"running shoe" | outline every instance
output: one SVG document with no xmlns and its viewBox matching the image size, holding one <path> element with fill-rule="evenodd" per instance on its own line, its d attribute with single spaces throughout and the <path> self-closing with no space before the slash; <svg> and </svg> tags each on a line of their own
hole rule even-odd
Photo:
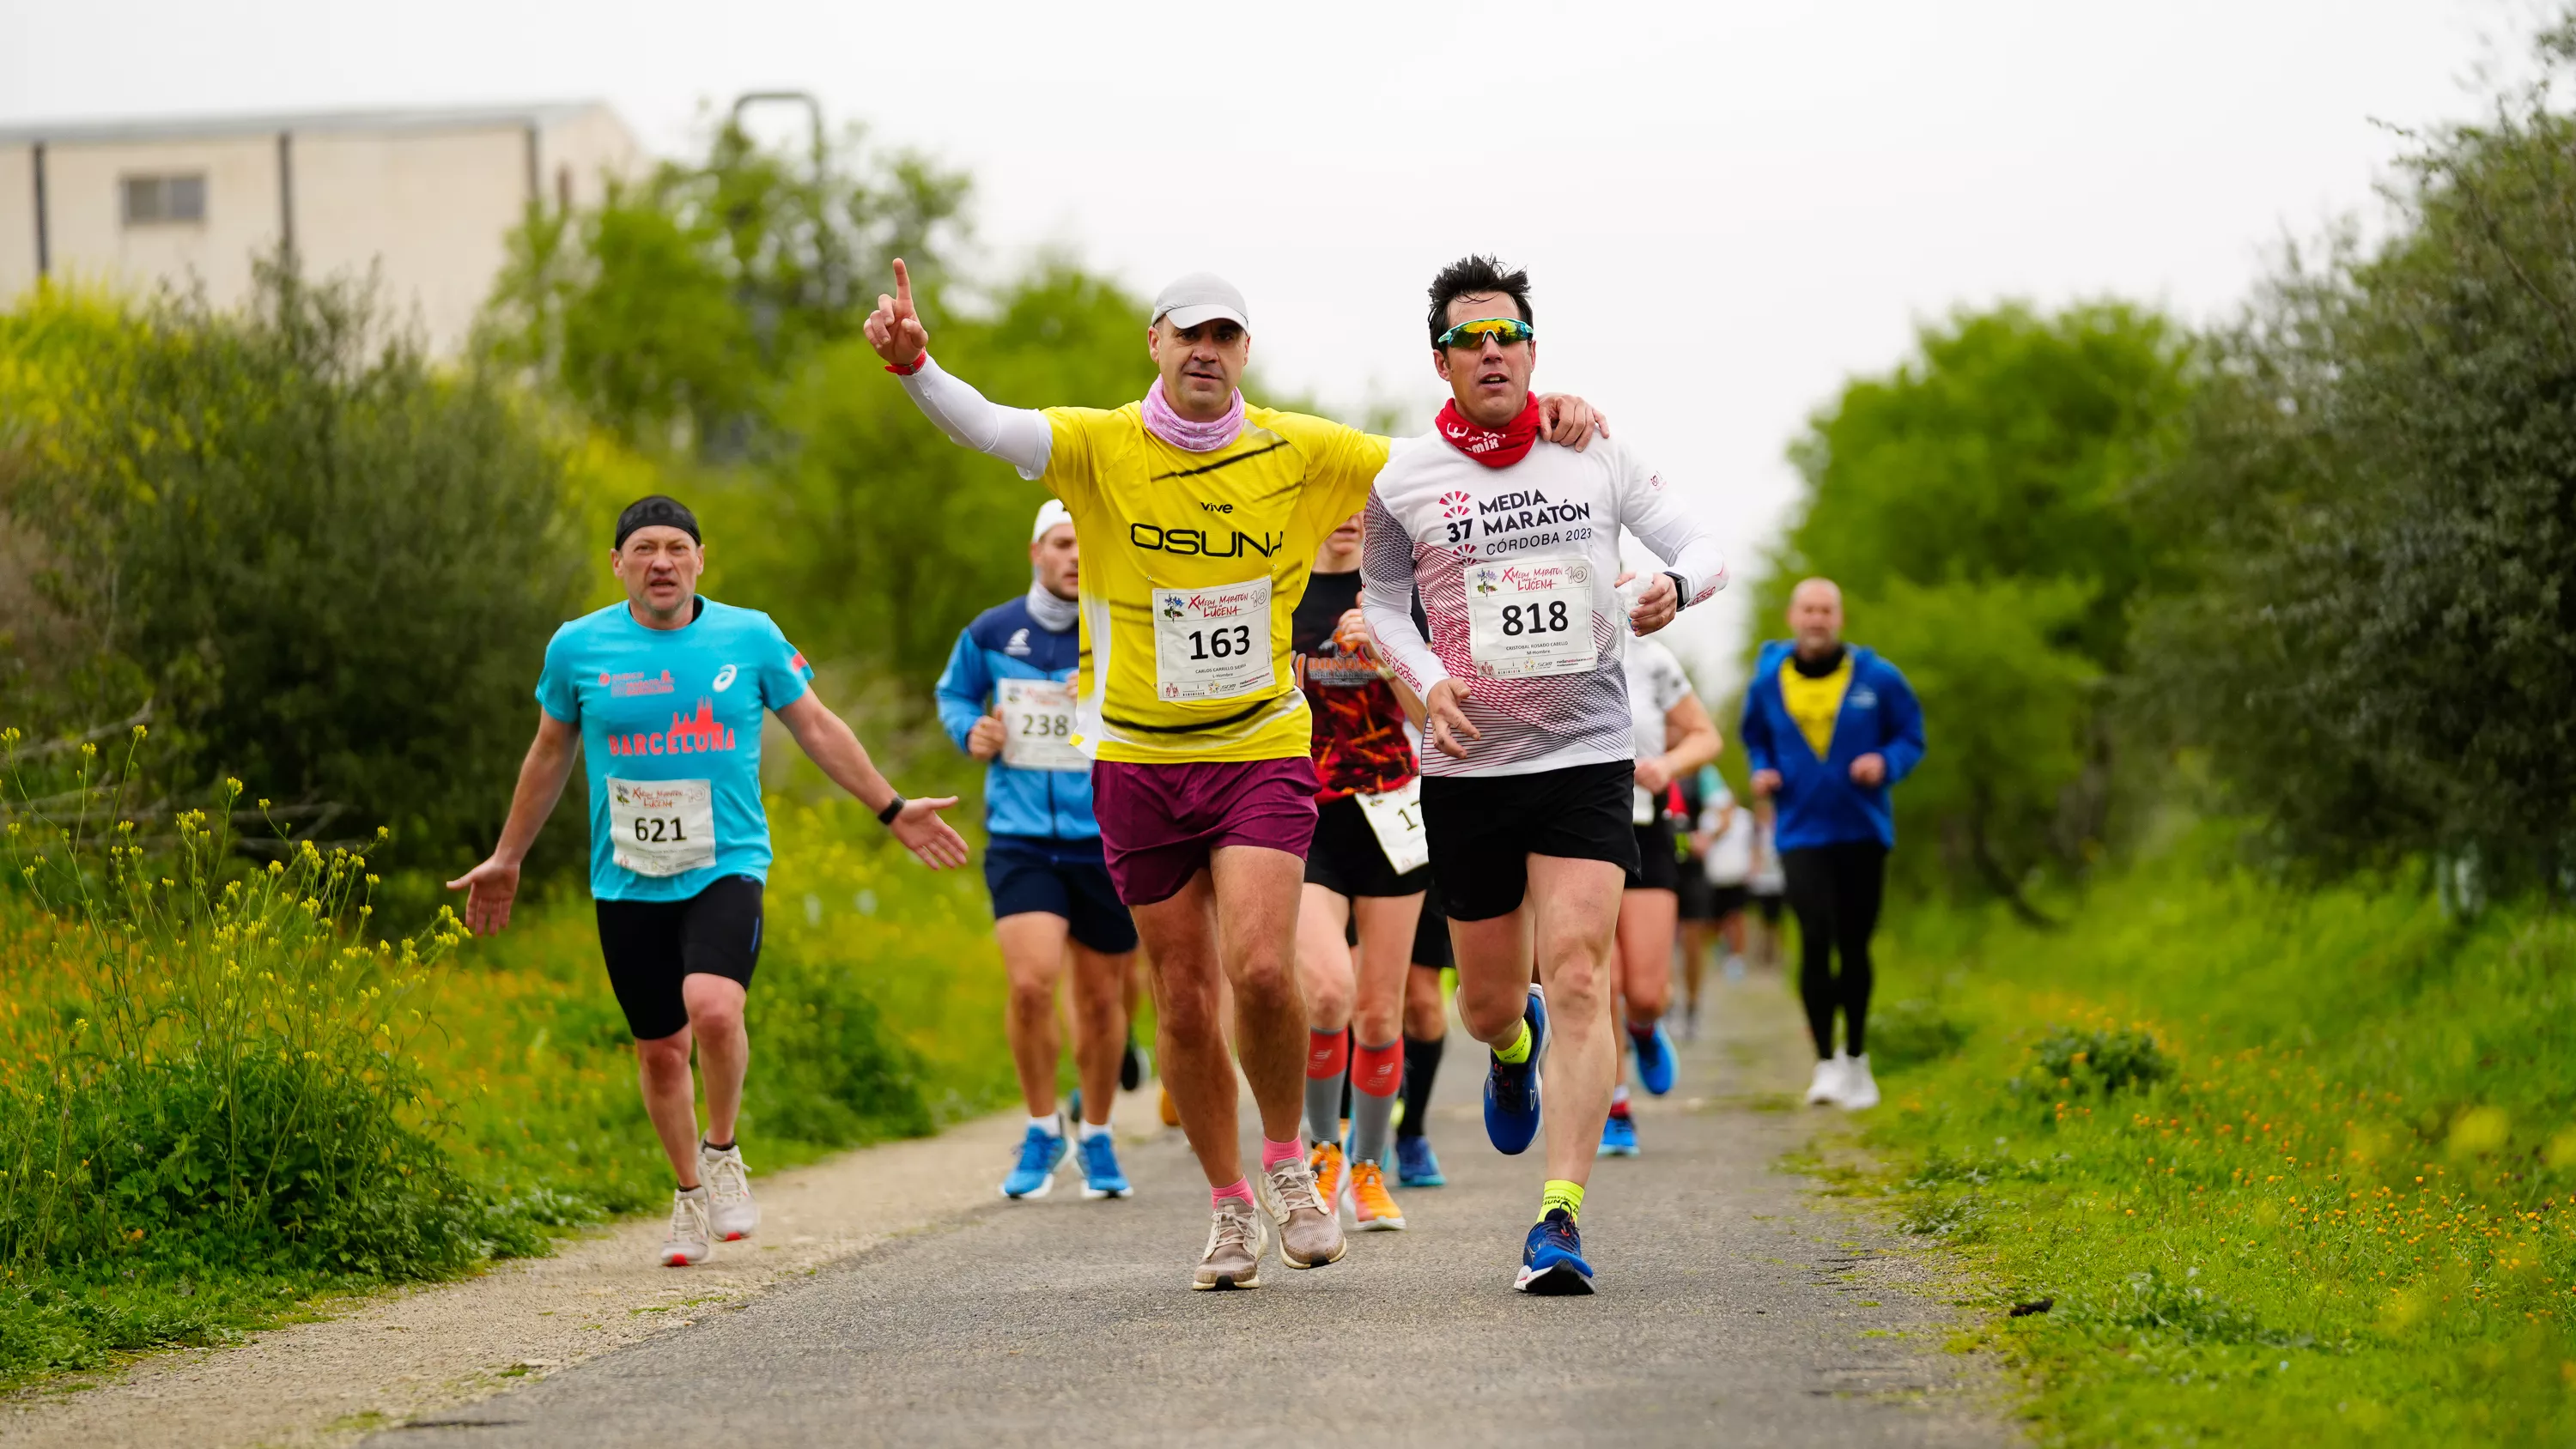
<svg viewBox="0 0 2576 1449">
<path fill-rule="evenodd" d="M 1838 1049 L 1831 1058 L 1818 1061 L 1805 1100 L 1808 1105 L 1825 1105 L 1837 1102 L 1842 1094 L 1847 1058 Z"/>
<path fill-rule="evenodd" d="M 705 1261 L 713 1252 L 713 1235 L 710 1223 L 707 1190 L 703 1184 L 697 1189 L 675 1192 L 669 1232 L 660 1254 L 661 1264 L 672 1267 L 686 1267 Z"/>
<path fill-rule="evenodd" d="M 1350 1165 L 1350 1194 L 1356 1231 L 1402 1230 L 1407 1226 L 1403 1215 L 1387 1190 L 1381 1165 L 1371 1161 L 1361 1161 Z"/>
<path fill-rule="evenodd" d="M 1310 1150 L 1308 1166 L 1314 1178 L 1317 1196 L 1327 1207 L 1328 1211 L 1338 1211 L 1346 1200 L 1349 1183 L 1348 1161 L 1345 1146 L 1330 1142 L 1317 1142 Z"/>
<path fill-rule="evenodd" d="M 1504 1155 L 1517 1155 L 1526 1150 L 1541 1128 L 1540 1068 L 1547 1044 L 1547 1018 L 1542 987 L 1530 986 L 1524 1011 L 1532 1036 L 1530 1055 L 1522 1064 L 1508 1064 L 1489 1054 L 1489 1072 L 1484 1095 L 1485 1120 L 1491 1142 Z"/>
<path fill-rule="evenodd" d="M 1112 1136 L 1106 1132 L 1081 1137 L 1078 1152 L 1084 1183 L 1081 1196 L 1086 1200 L 1122 1199 L 1130 1195 L 1131 1187 L 1117 1160 Z"/>
<path fill-rule="evenodd" d="M 1514 1285 L 1516 1290 L 1536 1296 L 1586 1296 L 1593 1292 L 1592 1269 L 1582 1255 L 1581 1237 L 1572 1217 L 1558 1207 L 1530 1229 L 1525 1243 L 1524 1260 Z"/>
<path fill-rule="evenodd" d="M 1436 1156 L 1426 1136 L 1399 1137 L 1396 1142 L 1398 1158 L 1398 1184 L 1408 1188 L 1433 1188 L 1445 1186 L 1445 1179 Z"/>
<path fill-rule="evenodd" d="M 1139 1087 L 1143 1078 L 1143 1064 L 1140 1052 L 1131 1038 L 1123 1049 L 1118 1080 L 1121 1090 L 1132 1092 Z"/>
<path fill-rule="evenodd" d="M 702 1139 L 699 1148 L 700 1177 L 709 1197 L 708 1213 L 713 1236 L 719 1241 L 737 1241 L 752 1235 L 760 1222 L 760 1211 L 748 1185 L 748 1171 L 737 1145 L 718 1152 Z"/>
<path fill-rule="evenodd" d="M 1059 1131 L 1053 1134 L 1032 1123 L 1026 1130 L 1016 1164 L 1001 1186 L 1001 1195 L 1011 1200 L 1028 1200 L 1045 1197 L 1052 1189 L 1055 1172 L 1068 1155 L 1068 1144 L 1059 1118 Z"/>
<path fill-rule="evenodd" d="M 1837 1104 L 1846 1110 L 1858 1111 L 1876 1107 L 1881 1101 L 1880 1093 L 1870 1070 L 1866 1053 L 1846 1058 Z"/>
<path fill-rule="evenodd" d="M 1259 1286 L 1259 1263 L 1271 1245 L 1272 1231 L 1266 1216 L 1251 1203 L 1232 1196 L 1217 1199 L 1210 1234 L 1193 1279 L 1193 1290 L 1251 1289 Z"/>
<path fill-rule="evenodd" d="M 1638 1139 L 1632 1117 L 1624 1113 L 1615 1112 L 1606 1119 L 1598 1153 L 1601 1157 L 1637 1157 L 1640 1151 Z"/>
<path fill-rule="evenodd" d="M 1177 1106 L 1167 1086 L 1160 1089 L 1158 1112 L 1161 1122 L 1167 1127 L 1180 1127 L 1180 1119 Z"/>
<path fill-rule="evenodd" d="M 1292 1268 L 1305 1269 L 1337 1262 L 1348 1247 L 1337 1213 L 1320 1198 L 1312 1171 L 1304 1160 L 1291 1158 L 1252 1179 L 1262 1204 L 1274 1224 L 1282 1262 Z"/>
<path fill-rule="evenodd" d="M 1643 1036 L 1630 1032 L 1630 1040 L 1636 1055 L 1639 1082 L 1651 1096 L 1664 1096 L 1672 1090 L 1675 1080 L 1675 1056 L 1672 1040 L 1659 1020 L 1649 1033 Z"/>
</svg>

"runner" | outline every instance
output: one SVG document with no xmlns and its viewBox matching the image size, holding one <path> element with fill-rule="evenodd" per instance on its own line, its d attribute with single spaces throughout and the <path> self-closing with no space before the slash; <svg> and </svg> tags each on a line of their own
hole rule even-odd
<svg viewBox="0 0 2576 1449">
<path fill-rule="evenodd" d="M 1116 1159 L 1110 1121 L 1128 1041 L 1128 992 L 1138 935 L 1110 883 L 1091 806 L 1090 761 L 1070 744 L 1077 652 L 1077 552 L 1074 527 L 1062 504 L 1051 499 L 1038 511 L 1029 548 L 1034 577 L 1027 594 L 982 613 L 962 632 L 935 690 L 941 722 L 960 749 L 989 764 L 986 779 L 987 844 L 984 867 L 995 916 L 995 931 L 1011 986 L 1006 1026 L 1030 1119 L 1001 1195 L 1016 1200 L 1045 1197 L 1070 1150 L 1055 1095 L 1061 1043 L 1057 997 L 1070 954 L 1080 1115 L 1079 1152 L 1085 1199 L 1124 1198 L 1131 1189 Z"/>
<path fill-rule="evenodd" d="M 1729 981 L 1741 981 L 1744 971 L 1746 882 L 1752 867 L 1756 825 L 1751 810 L 1739 806 L 1713 765 L 1700 770 L 1702 806 L 1697 815 L 1694 841 L 1698 857 L 1695 872 L 1702 887 L 1703 916 L 1695 923 L 1685 905 L 1684 941 L 1686 1001 L 1684 1015 L 1685 1037 L 1696 1039 L 1704 967 L 1713 944 L 1726 949 L 1725 974 Z"/>
<path fill-rule="evenodd" d="M 1396 1132 L 1399 1185 L 1408 1188 L 1437 1188 L 1447 1183 L 1427 1135 L 1428 1111 L 1445 1046 L 1446 1008 L 1441 979 L 1452 963 L 1447 921 L 1435 880 L 1426 892 L 1418 920 L 1405 983 L 1404 1024 L 1403 1108 Z"/>
<path fill-rule="evenodd" d="M 1295 956 L 1309 1024 L 1305 1114 L 1314 1144 L 1309 1158 L 1323 1202 L 1348 1202 L 1359 1230 L 1402 1230 L 1406 1221 L 1386 1187 L 1384 1169 L 1404 1066 L 1400 1029 L 1408 968 L 1429 875 L 1419 812 L 1417 759 L 1406 732 L 1407 712 L 1419 703 L 1402 694 L 1377 656 L 1359 609 L 1362 520 L 1354 514 L 1321 544 L 1291 628 L 1297 673 L 1314 719 L 1312 752 L 1318 784 L 1318 819 L 1306 863 Z M 1346 1085 L 1351 1090 L 1351 1134 L 1346 1163 L 1339 1120 Z"/>
<path fill-rule="evenodd" d="M 606 970 L 637 1047 L 641 1095 L 678 1180 L 662 1263 L 684 1267 L 707 1259 L 714 1241 L 747 1237 L 760 1220 L 735 1134 L 749 1047 L 742 1016 L 761 941 L 762 893 L 773 853 L 758 783 L 763 712 L 775 712 L 811 760 L 887 824 L 897 840 L 933 869 L 966 864 L 967 846 L 939 815 L 955 798 L 906 800 L 880 775 L 852 731 L 809 688 L 812 670 L 767 615 L 698 596 L 705 555 L 696 517 L 677 501 L 656 494 L 627 506 L 616 524 L 611 562 L 628 599 L 561 626 L 549 644 L 536 694 L 542 712 L 496 851 L 448 887 L 467 891 L 466 924 L 479 935 L 507 928 L 524 858 L 571 776 L 577 747 L 587 766 L 592 848 L 591 883 Z M 693 1046 L 709 1113 L 707 1136 L 698 1135 L 691 1068 Z"/>
<path fill-rule="evenodd" d="M 1292 964 L 1295 921 L 1316 813 L 1308 706 L 1289 669 L 1289 626 L 1320 539 L 1359 508 L 1388 454 L 1388 442 L 1318 418 L 1247 406 L 1236 387 L 1251 351 L 1247 308 L 1233 286 L 1202 273 L 1168 285 L 1153 305 L 1145 343 L 1159 375 L 1142 401 L 1116 410 L 1000 408 L 933 362 L 903 264 L 895 263 L 896 288 L 865 322 L 870 341 L 919 408 L 954 441 L 1006 460 L 1064 500 L 1078 530 L 1082 615 L 1074 742 L 1094 759 L 1094 802 L 1111 879 L 1135 918 L 1155 975 L 1161 1072 L 1211 1188 L 1212 1226 L 1192 1286 L 1213 1289 L 1257 1286 L 1259 1258 L 1274 1240 L 1291 1268 L 1336 1262 L 1346 1249 L 1339 1220 L 1318 1197 L 1299 1128 L 1306 1019 Z M 1262 1123 L 1260 1207 L 1241 1167 L 1237 1137 L 1235 1067 L 1217 1025 L 1219 979 L 1232 982 L 1238 1052 Z M 1591 438 L 1591 412 L 1569 399 L 1555 425 L 1571 441 Z"/>
<path fill-rule="evenodd" d="M 1654 473 L 1613 440 L 1582 455 L 1542 442 L 1528 386 L 1536 358 L 1526 275 L 1473 256 L 1442 270 L 1429 291 L 1434 367 L 1453 390 L 1437 421 L 1438 442 L 1399 450 L 1370 498 L 1364 559 L 1366 619 L 1400 679 L 1424 699 L 1433 751 L 1423 755 L 1422 796 L 1431 853 L 1459 963 L 1458 1008 L 1469 1033 L 1493 1049 L 1486 1087 L 1488 1135 L 1506 1155 L 1523 1152 L 1542 1127 L 1540 1065 L 1547 1056 L 1547 1179 L 1515 1287 L 1541 1295 L 1591 1292 L 1577 1222 L 1620 1060 L 1612 1014 L 1613 942 L 1623 881 L 1638 859 L 1631 813 L 1635 743 L 1621 661 L 1630 630 L 1649 634 L 1725 582 L 1719 550 Z M 1622 525 L 1675 567 L 1631 589 L 1618 561 Z M 1431 626 L 1427 643 L 1408 607 L 1417 586 Z"/>
<path fill-rule="evenodd" d="M 1632 813 L 1639 863 L 1629 872 L 1618 912 L 1619 992 L 1639 1083 L 1653 1096 L 1669 1094 L 1675 1079 L 1675 1055 L 1662 1021 L 1669 1004 L 1681 869 L 1674 820 L 1667 798 L 1674 784 L 1716 757 L 1719 737 L 1678 660 L 1657 640 L 1639 639 L 1628 642 L 1624 666 L 1635 753 Z M 1599 1150 L 1606 1155 L 1636 1156 L 1639 1146 L 1624 1080 L 1615 1087 Z"/>
<path fill-rule="evenodd" d="M 1829 580 L 1811 577 L 1795 586 L 1787 613 L 1793 638 L 1763 644 L 1745 699 L 1743 731 L 1753 790 L 1776 800 L 1778 847 L 1801 937 L 1801 988 L 1818 1062 L 1806 1101 L 1861 1111 L 1880 1101 L 1865 1051 L 1867 1016 L 1873 981 L 1870 946 L 1881 901 L 1885 859 L 1895 840 L 1889 790 L 1921 760 L 1925 745 L 1919 706 L 1903 674 L 1868 649 L 1844 645 L 1841 591 Z M 1834 1045 L 1836 1008 L 1843 1017 L 1844 1045 Z"/>
</svg>

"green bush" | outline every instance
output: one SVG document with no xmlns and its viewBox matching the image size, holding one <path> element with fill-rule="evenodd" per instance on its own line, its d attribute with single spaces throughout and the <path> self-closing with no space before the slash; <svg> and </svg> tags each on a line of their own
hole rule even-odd
<svg viewBox="0 0 2576 1449">
<path fill-rule="evenodd" d="M 454 863 L 489 848 L 534 714 L 528 692 L 551 630 L 579 607 L 589 549 L 570 535 L 565 459 L 511 398 L 481 379 L 436 372 L 411 336 L 387 333 L 372 292 L 353 282 L 310 285 L 289 267 L 264 265 L 255 306 L 240 316 L 215 313 L 200 297 L 168 297 L 105 322 L 45 290 L 0 319 L 0 363 L 35 358 L 15 390 L 35 415 L 5 476 L 0 514 L 43 546 L 39 593 L 86 641 L 79 668 L 27 682 L 45 714 L 72 724 L 117 720 L 147 707 L 157 730 L 155 781 L 190 797 L 223 775 L 260 780 L 279 800 L 271 814 L 327 841 L 387 822 L 395 841 L 370 848 L 380 861 Z M 91 346 L 42 346 L 64 329 L 60 311 L 90 318 Z"/>
</svg>

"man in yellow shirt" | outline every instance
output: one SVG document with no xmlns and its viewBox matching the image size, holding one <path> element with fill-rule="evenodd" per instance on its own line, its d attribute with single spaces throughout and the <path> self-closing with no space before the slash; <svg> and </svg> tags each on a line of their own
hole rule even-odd
<svg viewBox="0 0 2576 1449">
<path fill-rule="evenodd" d="M 1291 960 L 1304 863 L 1316 816 L 1308 710 L 1290 665 L 1291 625 L 1319 541 L 1363 506 L 1390 442 L 1320 418 L 1246 405 L 1237 387 L 1251 350 L 1248 310 L 1235 288 L 1208 273 L 1181 278 L 1157 295 L 1145 341 L 1159 375 L 1142 401 L 1114 410 L 1001 408 L 933 363 L 903 262 L 894 263 L 897 290 L 866 320 L 867 337 L 920 409 L 954 441 L 1006 460 L 1064 500 L 1078 534 L 1081 620 L 1076 743 L 1094 758 L 1094 806 L 1113 883 L 1132 912 L 1156 974 L 1162 1072 L 1211 1187 L 1213 1222 L 1193 1288 L 1257 1287 L 1259 1261 L 1273 1241 L 1290 1268 L 1337 1262 L 1345 1247 L 1336 1205 L 1320 1201 L 1300 1134 L 1307 1023 Z M 1240 1164 L 1233 1070 L 1217 1020 L 1220 975 L 1234 987 L 1237 1045 L 1263 1126 L 1262 1171 L 1249 1181 Z M 1580 447 L 1590 439 L 1594 418 L 1578 399 L 1554 399 L 1552 436 Z"/>
</svg>

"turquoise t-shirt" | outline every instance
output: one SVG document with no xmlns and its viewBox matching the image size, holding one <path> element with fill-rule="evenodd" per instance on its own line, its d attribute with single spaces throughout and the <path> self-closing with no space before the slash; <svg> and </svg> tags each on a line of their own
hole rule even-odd
<svg viewBox="0 0 2576 1449">
<path fill-rule="evenodd" d="M 813 670 L 766 614 L 700 598 L 695 620 L 681 630 L 652 630 L 638 623 L 622 602 L 562 625 L 548 646 L 536 697 L 548 716 L 580 728 L 590 792 L 593 894 L 603 900 L 661 901 L 689 899 L 722 875 L 765 877 L 773 855 L 760 793 L 759 754 L 764 711 L 780 710 L 805 695 Z"/>
</svg>

